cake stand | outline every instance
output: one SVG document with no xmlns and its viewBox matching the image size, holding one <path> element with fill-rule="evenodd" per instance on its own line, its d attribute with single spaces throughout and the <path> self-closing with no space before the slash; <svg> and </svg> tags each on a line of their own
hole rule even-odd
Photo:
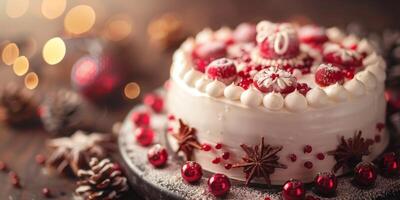
<svg viewBox="0 0 400 200">
<path fill-rule="evenodd" d="M 134 130 L 135 126 L 131 120 L 131 113 L 138 111 L 148 110 L 143 104 L 133 108 L 125 120 L 121 128 L 119 138 L 119 149 L 123 159 L 122 167 L 123 167 L 131 184 L 133 189 L 145 199 L 160 199 L 171 200 L 190 199 L 199 200 L 218 199 L 211 195 L 207 190 L 207 179 L 212 174 L 205 172 L 201 181 L 197 184 L 192 185 L 184 182 L 180 173 L 180 168 L 184 161 L 176 156 L 166 142 L 167 122 L 167 114 L 151 114 L 151 125 L 156 134 L 154 144 L 161 144 L 167 148 L 170 156 L 167 164 L 164 168 L 156 169 L 147 162 L 147 152 L 150 147 L 143 147 L 136 143 L 134 137 Z M 391 179 L 378 176 L 375 187 L 368 189 L 359 189 L 351 184 L 351 176 L 343 176 L 338 178 L 337 196 L 330 198 L 322 198 L 312 192 L 310 185 L 306 185 L 307 189 L 307 196 L 317 197 L 322 200 L 327 199 L 354 200 L 389 200 L 400 199 L 400 179 Z M 223 199 L 228 199 L 241 200 L 245 199 L 264 200 L 267 196 L 271 199 L 281 199 L 281 186 L 275 186 L 268 188 L 262 185 L 256 185 L 246 188 L 242 182 L 231 180 L 232 186 L 230 192 Z"/>
</svg>

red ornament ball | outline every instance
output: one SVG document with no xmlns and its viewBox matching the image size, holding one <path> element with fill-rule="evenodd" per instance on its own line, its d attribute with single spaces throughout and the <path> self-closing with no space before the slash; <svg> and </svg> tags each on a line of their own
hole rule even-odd
<svg viewBox="0 0 400 200">
<path fill-rule="evenodd" d="M 208 179 L 208 188 L 209 192 L 213 194 L 214 196 L 219 197 L 226 195 L 229 192 L 231 185 L 230 181 L 228 177 L 222 174 L 217 174 L 219 173 L 215 174 Z"/>
<path fill-rule="evenodd" d="M 337 178 L 334 173 L 330 172 L 324 172 L 322 173 L 318 173 L 314 180 L 314 189 L 316 193 L 322 196 L 327 197 L 334 195 L 336 193 L 337 183 Z"/>
<path fill-rule="evenodd" d="M 163 111 L 164 106 L 164 102 L 162 98 L 156 94 L 146 94 L 144 98 L 143 103 L 152 109 L 154 112 L 159 113 Z"/>
<path fill-rule="evenodd" d="M 380 167 L 382 175 L 383 175 L 386 177 L 395 177 L 399 176 L 400 170 L 400 166 L 399 168 L 400 162 L 400 160 L 399 159 L 394 152 L 390 152 L 383 155 L 383 157 L 380 161 Z"/>
<path fill-rule="evenodd" d="M 283 200 L 304 200 L 305 196 L 305 190 L 304 185 L 301 181 L 293 179 L 292 179 L 288 181 L 283 185 L 282 196 Z"/>
<path fill-rule="evenodd" d="M 122 85 L 123 78 L 122 73 L 121 67 L 111 55 L 105 54 L 97 56 L 85 56 L 79 59 L 73 66 L 71 73 L 71 82 L 74 89 L 87 98 L 94 101 L 102 101 L 109 98 L 113 97 L 114 92 Z"/>
<path fill-rule="evenodd" d="M 145 112 L 135 112 L 133 113 L 132 114 L 132 118 L 131 118 L 133 123 L 137 126 L 148 126 L 150 123 L 150 117 L 149 113 Z"/>
<path fill-rule="evenodd" d="M 187 161 L 182 167 L 181 169 L 181 173 L 182 177 L 186 182 L 190 183 L 194 183 L 198 181 L 202 178 L 203 172 L 202 174 L 202 169 L 201 165 L 195 162 L 191 161 Z"/>
<path fill-rule="evenodd" d="M 354 174 L 353 183 L 357 186 L 364 188 L 373 186 L 376 180 L 377 176 L 377 171 L 375 167 L 372 163 L 368 162 L 361 162 L 356 166 L 354 170 Z"/>
<path fill-rule="evenodd" d="M 160 145 L 156 145 L 150 149 L 147 154 L 148 160 L 154 167 L 158 168 L 164 166 L 167 162 L 168 158 L 168 154 L 166 149 Z"/>
<path fill-rule="evenodd" d="M 151 128 L 147 127 L 140 127 L 135 130 L 135 138 L 138 143 L 142 146 L 148 146 L 153 143 L 154 137 L 154 132 Z"/>
</svg>

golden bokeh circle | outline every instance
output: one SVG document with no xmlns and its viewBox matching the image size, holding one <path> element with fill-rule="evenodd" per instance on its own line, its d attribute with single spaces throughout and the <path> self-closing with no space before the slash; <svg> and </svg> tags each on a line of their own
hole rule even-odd
<svg viewBox="0 0 400 200">
<path fill-rule="evenodd" d="M 26 74 L 28 72 L 29 68 L 29 61 L 26 56 L 21 56 L 16 59 L 15 60 L 13 65 L 13 69 L 14 73 L 18 76 L 22 76 Z"/>
<path fill-rule="evenodd" d="M 67 2 L 65 1 L 67 0 L 42 0 L 41 8 L 41 12 L 44 17 L 48 19 L 54 19 L 62 15 L 65 10 Z"/>
<path fill-rule="evenodd" d="M 57 64 L 62 61 L 65 56 L 66 52 L 66 46 L 64 42 L 61 38 L 57 37 L 56 37 L 47 41 L 43 48 L 42 53 L 43 58 L 47 64 L 48 63 L 49 65 L 53 65 Z"/>
<path fill-rule="evenodd" d="M 89 31 L 93 26 L 95 22 L 96 16 L 95 12 L 92 7 L 91 7 L 87 5 L 78 5 L 71 9 L 66 15 L 66 16 L 64 20 L 64 27 L 67 32 L 73 34 L 78 35 Z"/>
<path fill-rule="evenodd" d="M 137 98 L 140 94 L 140 88 L 139 84 L 138 84 L 135 82 L 131 82 L 127 84 L 124 88 L 124 93 L 125 97 L 127 97 L 129 99 L 133 99 Z"/>
<path fill-rule="evenodd" d="M 7 65 L 12 65 L 14 62 L 19 56 L 19 50 L 18 46 L 14 43 L 8 43 L 4 48 L 2 52 L 2 61 Z"/>
<path fill-rule="evenodd" d="M 123 16 L 119 16 L 107 22 L 104 32 L 106 38 L 113 41 L 119 41 L 124 39 L 128 37 L 132 32 L 132 24 L 128 19 L 127 17 Z"/>
<path fill-rule="evenodd" d="M 18 18 L 24 15 L 26 12 L 28 10 L 30 1 L 28 0 L 7 0 L 6 3 L 6 13 L 8 17 L 13 18 Z"/>
<path fill-rule="evenodd" d="M 31 73 L 28 73 L 25 77 L 24 81 L 25 85 L 26 88 L 31 90 L 35 89 L 38 85 L 39 83 L 39 79 L 38 75 L 34 72 L 29 72 Z"/>
</svg>

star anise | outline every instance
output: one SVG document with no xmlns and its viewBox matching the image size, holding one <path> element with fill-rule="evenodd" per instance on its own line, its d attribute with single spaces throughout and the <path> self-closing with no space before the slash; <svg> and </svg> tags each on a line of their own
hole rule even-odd
<svg viewBox="0 0 400 200">
<path fill-rule="evenodd" d="M 81 131 L 78 131 L 70 137 L 66 137 L 53 139 L 48 142 L 47 145 L 54 150 L 47 161 L 47 165 L 54 168 L 61 174 L 68 174 L 77 175 L 79 169 L 87 169 L 89 166 L 90 159 L 94 157 L 101 159 L 106 158 L 115 148 L 115 136 L 111 134 L 103 134 L 97 133 L 87 134 Z"/>
<path fill-rule="evenodd" d="M 362 157 L 370 154 L 369 148 L 372 143 L 362 137 L 361 138 L 362 132 L 360 131 L 356 131 L 353 137 L 346 140 L 343 135 L 341 138 L 340 144 L 338 145 L 336 150 L 334 150 L 327 152 L 327 154 L 335 157 L 336 163 L 333 168 L 334 172 L 336 172 L 342 167 L 346 170 L 350 170 L 354 168 L 358 163 L 362 161 Z"/>
<path fill-rule="evenodd" d="M 253 178 L 258 177 L 263 177 L 268 185 L 271 185 L 270 175 L 274 173 L 276 168 L 286 169 L 287 166 L 278 162 L 280 157 L 276 154 L 284 148 L 281 146 L 273 146 L 264 144 L 264 137 L 261 138 L 261 143 L 252 147 L 247 146 L 246 144 L 242 144 L 241 147 L 246 154 L 242 159 L 243 163 L 234 164 L 232 168 L 243 168 L 243 171 L 246 175 L 246 187 L 251 182 Z"/>
<path fill-rule="evenodd" d="M 172 135 L 177 141 L 179 145 L 179 147 L 175 153 L 182 152 L 185 154 L 186 160 L 191 160 L 191 159 L 194 149 L 201 149 L 201 146 L 197 139 L 196 134 L 196 129 L 190 127 L 186 124 L 180 119 L 179 120 L 179 128 L 178 132 L 172 133 Z"/>
</svg>

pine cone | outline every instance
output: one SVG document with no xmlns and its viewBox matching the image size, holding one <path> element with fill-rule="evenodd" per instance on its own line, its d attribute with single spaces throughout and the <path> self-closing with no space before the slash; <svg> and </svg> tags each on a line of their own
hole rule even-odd
<svg viewBox="0 0 400 200">
<path fill-rule="evenodd" d="M 23 88 L 19 87 L 14 84 L 10 84 L 6 86 L 1 90 L 0 99 L 0 121 L 4 121 L 9 124 L 14 126 L 31 125 L 39 121 L 39 117 L 37 113 L 38 104 L 32 93 Z"/>
<path fill-rule="evenodd" d="M 97 133 L 87 134 L 81 131 L 78 131 L 70 137 L 66 137 L 53 139 L 48 141 L 47 145 L 54 150 L 47 160 L 47 166 L 51 167 L 56 169 L 59 174 L 71 175 L 73 176 L 77 175 L 80 169 L 89 169 L 90 167 L 89 163 L 91 158 L 94 157 L 101 159 L 105 158 L 111 154 L 116 148 L 115 141 L 115 135 L 109 134 L 103 134 Z"/>
<path fill-rule="evenodd" d="M 113 163 L 111 163 L 109 159 L 104 159 L 100 161 L 96 158 L 92 158 L 90 162 L 90 170 L 81 170 L 78 172 L 78 176 L 80 179 L 77 183 L 78 186 L 75 192 L 80 195 L 86 200 L 110 200 L 119 199 L 129 188 L 126 177 L 122 175 L 121 171 L 115 168 Z"/>
<path fill-rule="evenodd" d="M 55 94 L 48 98 L 41 106 L 40 111 L 40 115 L 43 123 L 46 130 L 52 133 L 59 134 L 69 134 L 76 130 L 78 125 L 80 122 L 79 115 L 78 111 L 82 102 L 80 98 L 76 93 L 69 91 L 64 90 L 60 90 Z"/>
</svg>

